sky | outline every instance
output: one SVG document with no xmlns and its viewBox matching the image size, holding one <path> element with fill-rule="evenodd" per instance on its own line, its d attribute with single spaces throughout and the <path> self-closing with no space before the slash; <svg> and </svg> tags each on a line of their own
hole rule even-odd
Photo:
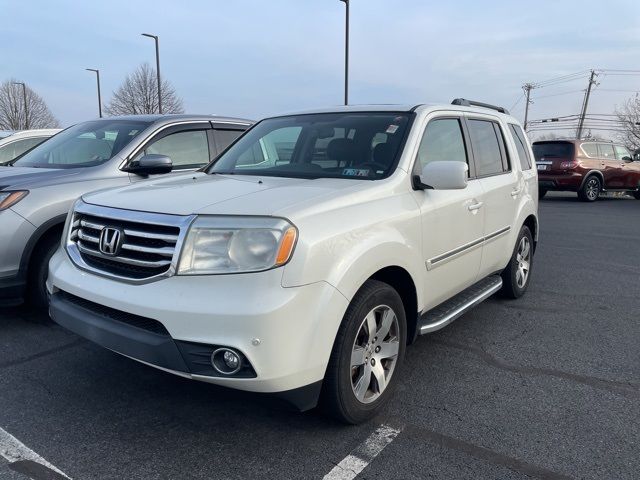
<svg viewBox="0 0 640 480">
<path fill-rule="evenodd" d="M 12 78 L 26 82 L 43 97 L 63 126 L 97 117 L 95 75 L 84 68 L 100 68 L 104 103 L 125 77 L 142 62 L 155 62 L 153 40 L 139 35 L 145 31 L 160 36 L 161 73 L 182 97 L 187 113 L 206 113 L 258 119 L 272 114 L 340 104 L 343 100 L 344 76 L 344 3 L 336 0 L 188 0 L 30 1 L 0 0 L 3 24 L 0 34 L 0 82 Z M 580 111 L 589 69 L 640 70 L 640 0 L 567 0 L 507 1 L 351 0 L 350 103 L 448 103 L 458 96 L 505 106 L 522 121 L 524 114 L 522 85 L 576 72 L 586 72 L 573 81 L 533 90 L 529 120 L 575 114 Z M 611 113 L 640 88 L 640 75 L 600 75 L 589 105 L 590 113 Z"/>
</svg>

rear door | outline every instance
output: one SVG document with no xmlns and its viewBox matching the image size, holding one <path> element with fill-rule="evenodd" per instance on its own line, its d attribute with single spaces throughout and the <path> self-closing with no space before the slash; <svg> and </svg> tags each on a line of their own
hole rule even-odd
<svg viewBox="0 0 640 480">
<path fill-rule="evenodd" d="M 513 247 L 510 243 L 510 235 L 516 213 L 519 198 L 523 191 L 522 179 L 519 169 L 514 165 L 506 143 L 505 127 L 497 117 L 472 114 L 467 114 L 466 122 L 471 142 L 476 173 L 482 187 L 484 199 L 484 229 L 483 233 L 484 243 L 479 277 L 484 277 L 504 268 L 510 258 Z"/>
</svg>

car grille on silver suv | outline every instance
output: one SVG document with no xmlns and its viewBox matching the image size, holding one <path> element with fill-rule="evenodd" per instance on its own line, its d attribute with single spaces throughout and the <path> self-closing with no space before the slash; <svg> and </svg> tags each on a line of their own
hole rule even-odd
<svg viewBox="0 0 640 480">
<path fill-rule="evenodd" d="M 73 261 L 81 267 L 94 272 L 124 280 L 138 282 L 172 274 L 178 259 L 181 242 L 191 221 L 191 217 L 157 214 L 101 207 L 80 202 L 75 208 L 69 229 L 67 249 Z"/>
</svg>

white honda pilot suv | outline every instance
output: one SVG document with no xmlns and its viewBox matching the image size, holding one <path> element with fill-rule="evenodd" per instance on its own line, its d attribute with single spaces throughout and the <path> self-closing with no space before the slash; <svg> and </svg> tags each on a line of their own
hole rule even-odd
<svg viewBox="0 0 640 480">
<path fill-rule="evenodd" d="M 530 147 L 520 124 L 502 108 L 458 98 L 450 105 L 342 107 L 269 118 L 257 123 L 202 171 L 83 195 L 68 215 L 61 249 L 51 258 L 48 285 L 51 317 L 61 325 L 113 351 L 179 376 L 248 391 L 275 393 L 304 411 L 320 403 L 327 412 L 346 423 L 359 423 L 373 416 L 389 399 L 403 361 L 406 346 L 418 336 L 444 327 L 475 305 L 498 291 L 513 299 L 522 295 L 529 285 L 538 232 L 537 205 L 537 176 Z"/>
</svg>

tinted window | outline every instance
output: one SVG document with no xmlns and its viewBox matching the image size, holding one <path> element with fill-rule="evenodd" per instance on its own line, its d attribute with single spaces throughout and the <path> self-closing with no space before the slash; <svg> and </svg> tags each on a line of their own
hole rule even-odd
<svg viewBox="0 0 640 480">
<path fill-rule="evenodd" d="M 583 143 L 581 147 L 587 156 L 594 158 L 598 157 L 599 155 L 597 147 L 598 146 L 594 143 Z"/>
<path fill-rule="evenodd" d="M 423 135 L 418 152 L 418 156 L 416 167 L 421 172 L 428 163 L 436 161 L 452 161 L 467 162 L 467 157 L 465 144 L 459 119 L 435 119 L 428 124 Z"/>
<path fill-rule="evenodd" d="M 78 124 L 61 132 L 34 148 L 16 161 L 14 165 L 22 167 L 53 168 L 68 168 L 89 167 L 103 164 L 114 156 L 142 131 L 149 126 L 150 122 L 105 119 Z"/>
<path fill-rule="evenodd" d="M 35 137 L 15 141 L 0 147 L 0 164 L 8 162 L 21 155 L 25 152 L 46 140 L 47 137 Z"/>
<path fill-rule="evenodd" d="M 620 160 L 627 159 L 632 159 L 632 156 L 630 152 L 626 148 L 622 146 L 616 145 L 615 148 L 614 146 L 616 154 L 616 158 Z"/>
<path fill-rule="evenodd" d="M 527 146 L 526 138 L 524 133 L 520 127 L 516 125 L 510 124 L 509 127 L 513 136 L 514 143 L 515 143 L 518 156 L 521 166 L 522 170 L 526 170 L 531 169 L 532 165 Z"/>
<path fill-rule="evenodd" d="M 504 143 L 497 126 L 494 122 L 481 120 L 468 120 L 469 134 L 471 138 L 477 172 L 477 176 L 483 176 L 501 173 L 506 170 L 503 157 Z"/>
<path fill-rule="evenodd" d="M 535 142 L 532 146 L 535 159 L 538 161 L 544 158 L 573 158 L 574 151 L 574 147 L 573 143 L 567 142 Z"/>
<path fill-rule="evenodd" d="M 214 131 L 214 135 L 217 151 L 221 152 L 234 142 L 245 130 L 217 129 Z"/>
<path fill-rule="evenodd" d="M 598 144 L 598 147 L 600 152 L 600 156 L 601 158 L 610 159 L 615 159 L 615 154 L 614 149 L 612 144 Z"/>
<path fill-rule="evenodd" d="M 259 175 L 312 178 L 328 177 L 369 179 L 373 180 L 387 176 L 393 172 L 410 122 L 414 114 L 381 112 L 311 114 L 267 119 L 259 123 L 222 154 L 210 169 L 208 173 Z"/>
<path fill-rule="evenodd" d="M 168 156 L 172 161 L 173 166 L 177 169 L 184 168 L 194 168 L 202 166 L 210 162 L 210 158 L 208 146 L 207 134 L 205 130 L 193 130 L 173 133 L 158 140 L 147 146 L 144 151 L 145 154 L 159 154 Z M 136 157 L 141 157 L 141 153 Z"/>
</svg>

